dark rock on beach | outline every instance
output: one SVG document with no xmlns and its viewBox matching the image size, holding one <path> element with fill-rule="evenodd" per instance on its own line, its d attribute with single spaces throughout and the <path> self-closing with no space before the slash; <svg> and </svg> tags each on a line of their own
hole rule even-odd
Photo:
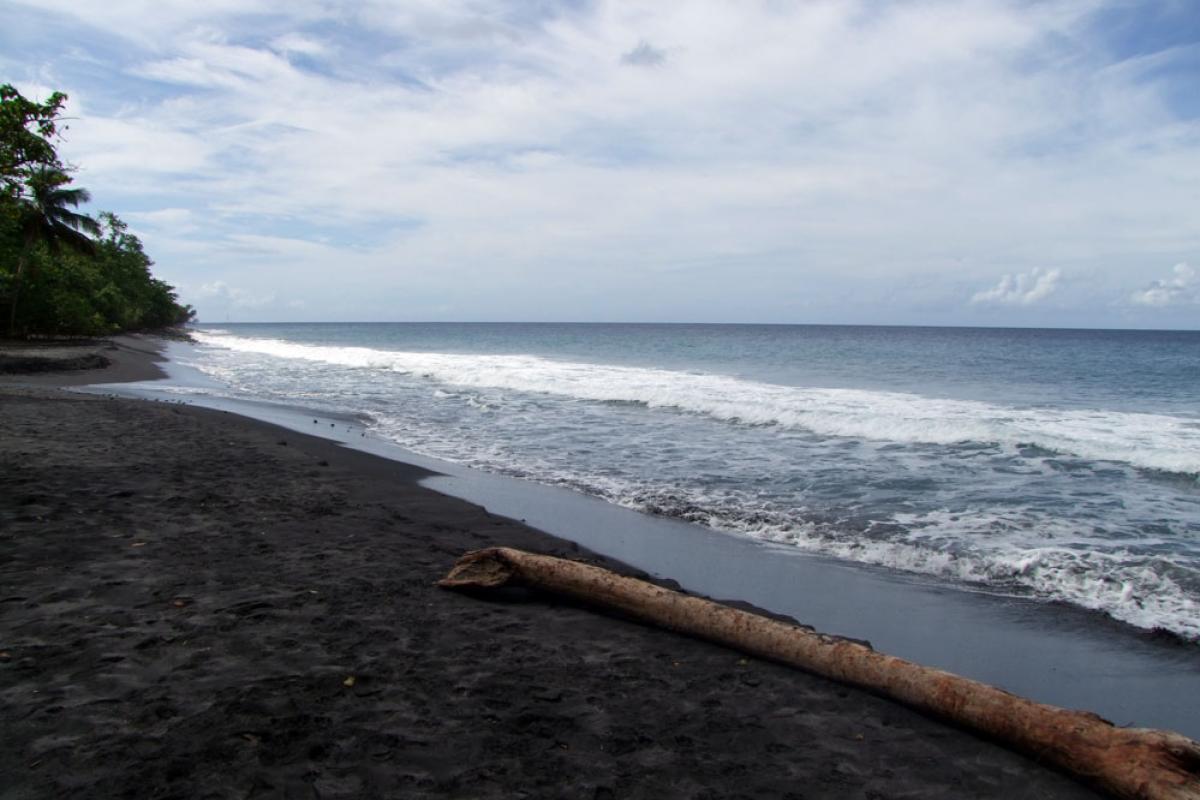
<svg viewBox="0 0 1200 800">
<path fill-rule="evenodd" d="M 66 340 L 0 341 L 0 375 L 18 382 L 27 382 L 39 385 L 60 386 L 84 383 L 108 383 L 159 378 L 164 374 L 155 364 L 163 359 L 159 354 L 162 339 L 176 339 L 187 334 L 171 331 L 147 335 L 123 335 L 101 340 Z"/>
</svg>

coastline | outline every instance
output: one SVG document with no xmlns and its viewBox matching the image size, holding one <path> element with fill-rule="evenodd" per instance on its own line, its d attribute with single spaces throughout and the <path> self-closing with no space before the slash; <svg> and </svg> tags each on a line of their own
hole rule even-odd
<svg viewBox="0 0 1200 800">
<path fill-rule="evenodd" d="M 170 341 L 164 348 L 165 381 L 82 387 L 83 391 L 194 405 L 252 418 L 300 433 L 312 433 L 350 448 L 428 470 L 420 485 L 467 501 L 675 584 L 690 592 L 800 620 L 824 632 L 872 642 L 880 651 L 987 683 L 1043 703 L 1097 713 L 1123 727 L 1153 727 L 1200 737 L 1200 646 L 1170 634 L 1129 625 L 1096 610 L 1032 597 L 997 593 L 968 584 L 941 581 L 916 574 L 818 555 L 673 519 L 645 514 L 575 491 L 470 468 L 412 452 L 376 434 L 358 416 L 272 402 L 229 398 L 221 386 L 185 364 L 192 360 L 188 345 Z"/>
<path fill-rule="evenodd" d="M 19 796 L 115 796 L 135 787 L 145 794 L 303 796 L 445 795 L 678 796 L 802 796 L 1090 797 L 1090 791 L 1021 757 L 873 696 L 719 648 L 535 596 L 491 603 L 435 590 L 431 583 L 466 549 L 499 544 L 617 564 L 533 529 L 416 484 L 430 472 L 233 414 L 181 405 L 61 393 L 43 388 L 3 388 L 0 397 L 8 424 L 5 447 L 22 465 L 4 472 L 5 563 L 0 703 L 7 720 L 1 768 Z M 133 342 L 115 372 L 36 377 L 22 383 L 42 387 L 103 381 L 153 367 L 154 352 Z"/>
</svg>

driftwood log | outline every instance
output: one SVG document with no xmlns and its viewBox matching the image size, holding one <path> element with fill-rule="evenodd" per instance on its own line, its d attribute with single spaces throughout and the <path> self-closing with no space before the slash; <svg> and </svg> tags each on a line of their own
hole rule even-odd
<svg viewBox="0 0 1200 800">
<path fill-rule="evenodd" d="M 1142 800 L 1200 800 L 1200 744 L 1179 734 L 1151 729 L 1118 728 L 1097 715 L 1038 703 L 980 682 L 876 652 L 869 647 L 651 584 L 583 563 L 506 548 L 494 548 L 466 553 L 439 584 L 443 588 L 477 590 L 522 586 L 564 595 L 599 607 L 614 609 L 654 624 L 731 647 L 869 690 L 982 734 L 1068 772 L 1118 797 Z"/>
</svg>

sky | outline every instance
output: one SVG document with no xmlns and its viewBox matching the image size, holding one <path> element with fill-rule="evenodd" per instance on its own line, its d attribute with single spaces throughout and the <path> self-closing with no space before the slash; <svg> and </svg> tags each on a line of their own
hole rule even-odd
<svg viewBox="0 0 1200 800">
<path fill-rule="evenodd" d="M 69 128 L 59 147 L 100 209 L 115 211 L 142 239 L 156 269 L 206 321 L 644 321 L 1200 328 L 1200 3 L 1195 0 L 797 0 L 677 2 L 309 0 L 105 0 L 0 0 L 0 78 L 32 97 L 67 91 Z"/>
</svg>

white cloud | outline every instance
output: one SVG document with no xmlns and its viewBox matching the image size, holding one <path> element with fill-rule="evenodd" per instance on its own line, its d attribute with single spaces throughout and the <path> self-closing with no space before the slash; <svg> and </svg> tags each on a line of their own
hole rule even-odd
<svg viewBox="0 0 1200 800">
<path fill-rule="evenodd" d="M 286 53 L 294 53 L 314 57 L 326 55 L 330 52 L 329 46 L 320 40 L 297 33 L 291 32 L 275 38 L 271 43 L 273 48 L 279 52 Z"/>
<path fill-rule="evenodd" d="M 177 124 L 156 114 L 154 118 L 138 115 L 105 117 L 86 114 L 73 124 L 65 147 L 81 168 L 80 180 L 90 186 L 111 181 L 127 181 L 133 184 L 153 183 L 206 169 L 218 155 L 219 144 L 200 132 Z"/>
<path fill-rule="evenodd" d="M 1087 285 L 1063 285 L 1042 263 L 1103 277 L 1121 297 L 1139 282 L 1129 268 L 1151 252 L 1181 260 L 1200 245 L 1191 210 L 1200 191 L 1200 124 L 1171 110 L 1176 89 L 1153 82 L 1172 71 L 1112 63 L 1089 29 L 1100 0 L 1055 0 L 1029 5 L 1005 0 L 714 4 L 710 2 L 546 4 L 383 0 L 341 5 L 312 0 L 283 5 L 257 0 L 159 4 L 114 0 L 98 11 L 89 4 L 44 0 L 25 13 L 32 21 L 52 12 L 69 46 L 87 48 L 95 29 L 121 38 L 120 57 L 101 78 L 93 65 L 65 84 L 77 122 L 63 151 L 86 170 L 79 177 L 103 206 L 122 210 L 110 197 L 193 210 L 192 224 L 211 233 L 206 258 L 191 232 L 158 226 L 148 248 L 174 254 L 169 267 L 193 286 L 210 281 L 217 253 L 227 275 L 261 275 L 288 259 L 298 280 L 335 262 L 349 292 L 402 298 L 387 311 L 398 317 L 421 313 L 410 287 L 416 272 L 459 313 L 492 317 L 484 296 L 510 301 L 524 291 L 536 310 L 560 284 L 582 288 L 576 304 L 552 303 L 570 318 L 614 318 L 635 293 L 663 297 L 662 316 L 682 317 L 667 304 L 693 293 L 696 308 L 721 308 L 732 291 L 749 318 L 770 318 L 780 285 L 804 285 L 808 297 L 843 295 L 857 286 L 904 287 L 934 265 L 969 264 L 974 287 L 1011 274 L 963 307 L 961 284 L 943 304 L 969 322 L 984 303 L 1020 310 L 1055 292 L 1056 305 L 1077 301 Z M 307 307 L 319 316 L 327 298 L 313 290 Z M 949 286 L 952 267 L 944 267 L 930 285 Z M 57 58 L 17 52 L 29 64 Z"/>
<path fill-rule="evenodd" d="M 162 226 L 191 225 L 193 218 L 193 213 L 189 209 L 169 207 L 145 212 L 134 212 L 127 215 L 132 219 L 149 225 Z"/>
<path fill-rule="evenodd" d="M 1135 304 L 1154 307 L 1200 303 L 1200 272 L 1185 263 L 1179 263 L 1172 268 L 1173 276 L 1163 280 L 1155 280 L 1148 286 L 1131 294 L 1129 299 Z"/>
<path fill-rule="evenodd" d="M 319 263 L 319 259 L 327 259 L 336 258 L 340 251 L 322 243 L 293 238 L 252 234 L 235 234 L 228 237 L 228 246 L 233 250 L 248 254 L 257 258 L 267 257 L 290 260 L 305 258 L 309 258 Z"/>
<path fill-rule="evenodd" d="M 149 49 L 169 49 L 183 31 L 199 32 L 217 30 L 238 18 L 260 18 L 275 11 L 278 4 L 268 0 L 175 0 L 166 3 L 159 0 L 107 0 L 103 3 L 81 3 L 74 0 L 15 0 L 14 5 L 27 5 L 40 15 L 58 14 L 110 35 L 117 36 Z M 321 0 L 291 0 L 288 13 L 295 19 L 319 19 L 327 13 Z"/>
<path fill-rule="evenodd" d="M 1037 267 L 1026 273 L 1004 275 L 995 286 L 975 293 L 969 301 L 973 304 L 988 304 L 1030 306 L 1046 298 L 1057 289 L 1061 273 L 1059 269 L 1042 270 Z"/>
<path fill-rule="evenodd" d="M 275 293 L 256 294 L 240 288 L 231 286 L 219 280 L 201 285 L 196 291 L 196 295 L 201 299 L 222 301 L 229 307 L 241 309 L 253 309 L 276 304 L 277 297 Z"/>
<path fill-rule="evenodd" d="M 148 230 L 152 234 L 167 233 L 174 236 L 181 236 L 203 232 L 204 228 L 197 224 L 194 213 L 190 209 L 182 208 L 168 207 L 149 211 L 133 212 L 126 212 L 119 215 L 134 224 L 137 229 L 138 235 L 142 237 L 142 229 Z"/>
</svg>

